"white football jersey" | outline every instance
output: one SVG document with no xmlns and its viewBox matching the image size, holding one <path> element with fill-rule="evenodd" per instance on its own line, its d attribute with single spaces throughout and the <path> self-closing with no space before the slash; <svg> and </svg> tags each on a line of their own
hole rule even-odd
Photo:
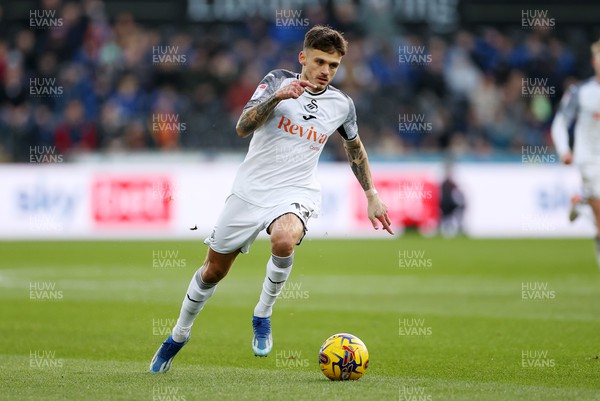
<svg viewBox="0 0 600 401">
<path fill-rule="evenodd" d="M 600 164 L 600 84 L 594 77 L 578 85 L 571 86 L 561 101 L 560 106 L 552 125 L 552 138 L 558 153 L 562 155 L 569 151 L 568 136 L 568 127 L 575 121 L 573 158 L 575 163 L 579 165 Z"/>
<path fill-rule="evenodd" d="M 345 140 L 352 140 L 358 136 L 355 107 L 352 100 L 345 94 L 330 85 L 320 92 L 312 93 L 305 88 L 304 92 L 298 99 L 287 99 L 280 102 L 263 125 L 254 131 L 246 157 L 237 172 L 232 191 L 237 196 L 248 202 L 261 207 L 273 207 L 292 200 L 300 202 L 313 209 L 314 216 L 320 211 L 320 187 L 315 176 L 317 164 L 321 153 L 329 137 L 337 130 Z M 244 110 L 263 102 L 279 89 L 296 79 L 300 79 L 300 75 L 286 70 L 273 70 L 261 82 Z"/>
</svg>

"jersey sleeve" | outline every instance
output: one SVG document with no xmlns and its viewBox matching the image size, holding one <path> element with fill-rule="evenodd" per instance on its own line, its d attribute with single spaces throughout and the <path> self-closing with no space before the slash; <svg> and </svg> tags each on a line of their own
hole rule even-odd
<svg viewBox="0 0 600 401">
<path fill-rule="evenodd" d="M 560 102 L 559 108 L 554 118 L 551 128 L 551 136 L 557 152 L 561 156 L 569 151 L 568 136 L 568 129 L 575 119 L 577 114 L 578 106 L 579 85 L 572 85 L 569 89 Z"/>
<path fill-rule="evenodd" d="M 276 70 L 268 73 L 263 79 L 257 87 L 254 93 L 251 98 L 244 107 L 244 110 L 248 109 L 261 103 L 267 99 L 275 93 L 285 78 L 279 73 L 280 72 Z"/>
<path fill-rule="evenodd" d="M 355 139 L 358 135 L 358 131 L 357 122 L 356 112 L 354 104 L 351 98 L 347 96 L 349 107 L 348 114 L 344 122 L 337 130 L 340 134 L 345 140 L 351 140 Z"/>
<path fill-rule="evenodd" d="M 580 85 L 572 85 L 568 90 L 565 96 L 561 100 L 561 102 L 559 106 L 559 110 L 563 115 L 568 125 L 572 124 L 576 117 L 579 105 L 579 93 Z"/>
</svg>

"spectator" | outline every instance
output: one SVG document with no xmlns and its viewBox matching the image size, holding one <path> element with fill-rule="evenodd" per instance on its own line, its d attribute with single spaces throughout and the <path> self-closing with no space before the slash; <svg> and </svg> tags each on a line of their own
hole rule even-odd
<svg viewBox="0 0 600 401">
<path fill-rule="evenodd" d="M 102 151 L 159 149 L 163 151 L 192 148 L 212 152 L 216 149 L 241 149 L 248 145 L 234 135 L 235 117 L 253 92 L 255 83 L 270 70 L 277 68 L 298 69 L 296 53 L 289 51 L 289 43 L 303 39 L 303 27 L 276 26 L 273 15 L 267 18 L 256 15 L 238 24 L 215 21 L 199 25 L 165 26 L 145 24 L 126 11 L 109 18 L 104 1 L 64 2 L 60 0 L 41 0 L 41 9 L 56 10 L 64 25 L 55 29 L 31 29 L 27 26 L 1 30 L 0 50 L 0 151 L 3 160 L 22 161 L 27 159 L 27 147 L 55 143 L 64 154 L 72 150 Z M 519 35 L 512 35 L 510 31 L 484 27 L 479 32 L 463 29 L 448 38 L 402 28 L 383 1 L 355 3 L 336 2 L 330 7 L 315 5 L 302 10 L 302 18 L 308 18 L 310 24 L 325 23 L 340 25 L 352 43 L 333 84 L 354 98 L 362 133 L 368 136 L 369 146 L 382 150 L 386 157 L 416 151 L 438 151 L 445 149 L 486 154 L 495 151 L 516 151 L 521 143 L 546 144 L 550 111 L 561 96 L 565 84 L 586 71 L 577 71 L 577 65 L 587 65 L 587 55 L 572 52 L 582 31 L 575 28 L 564 28 L 566 32 L 519 31 Z M 424 114 L 433 127 L 432 132 L 400 132 L 397 119 L 400 113 Z M 545 78 L 557 91 L 554 97 L 525 97 L 521 92 L 525 78 Z M 175 114 L 187 130 L 171 133 L 151 128 L 152 114 Z M 31 96 L 30 78 L 54 79 L 63 92 L 56 96 Z M 399 46 L 424 50 L 430 61 L 422 65 L 399 62 Z M 167 46 L 180 62 L 153 63 L 154 46 Z M 327 156 L 340 160 L 345 156 L 333 148 Z"/>
<path fill-rule="evenodd" d="M 65 110 L 64 119 L 56 128 L 54 138 L 57 151 L 62 154 L 66 154 L 72 151 L 90 151 L 96 148 L 97 143 L 96 130 L 95 125 L 86 120 L 83 104 L 78 100 L 72 100 L 68 102 Z"/>
</svg>

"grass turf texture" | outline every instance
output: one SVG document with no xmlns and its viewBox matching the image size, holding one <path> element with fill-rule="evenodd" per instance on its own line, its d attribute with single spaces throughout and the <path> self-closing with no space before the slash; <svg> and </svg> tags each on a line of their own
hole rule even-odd
<svg viewBox="0 0 600 401">
<path fill-rule="evenodd" d="M 198 242 L 11 242 L 0 244 L 0 400 L 69 400 L 74 399 L 153 400 L 436 400 L 600 400 L 600 275 L 593 259 L 593 243 L 589 240 L 479 240 L 406 237 L 388 241 L 343 241 L 306 239 L 296 254 L 294 271 L 273 315 L 274 349 L 268 358 L 254 358 L 251 349 L 251 315 L 261 287 L 269 247 L 267 241 L 256 242 L 249 255 L 241 255 L 196 322 L 190 342 L 176 358 L 168 375 L 146 374 L 149 361 L 176 317 L 190 278 L 204 257 L 205 247 Z M 365 376 L 357 382 L 331 382 L 319 372 L 317 351 L 324 340 L 336 332 L 350 332 L 363 339 L 370 351 L 370 365 Z M 54 291 L 62 291 L 62 300 L 30 300 L 30 283 L 55 284 Z M 400 268 L 401 252 L 430 264 L 431 268 Z M 530 295 L 555 299 L 522 299 L 524 282 L 548 287 Z M 400 324 L 414 318 L 423 323 L 420 335 L 411 335 Z M 181 267 L 152 267 L 173 262 Z M 523 367 L 524 363 L 539 364 L 547 367 Z"/>
</svg>

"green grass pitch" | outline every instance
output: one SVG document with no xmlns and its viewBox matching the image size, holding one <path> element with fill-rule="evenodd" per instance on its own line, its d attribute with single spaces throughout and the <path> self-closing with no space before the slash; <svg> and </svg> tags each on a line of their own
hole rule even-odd
<svg viewBox="0 0 600 401">
<path fill-rule="evenodd" d="M 600 273 L 594 262 L 592 240 L 514 240 L 426 239 L 410 236 L 392 240 L 320 240 L 307 238 L 296 253 L 294 271 L 275 309 L 272 321 L 275 346 L 269 358 L 254 358 L 251 348 L 251 316 L 262 283 L 269 244 L 262 240 L 254 244 L 249 255 L 242 255 L 197 320 L 191 338 L 166 375 L 148 375 L 148 363 L 177 316 L 190 277 L 202 261 L 207 249 L 199 242 L 3 242 L 0 247 L 0 400 L 180 400 L 374 400 L 378 401 L 499 400 L 600 400 Z M 357 334 L 370 350 L 370 365 L 364 378 L 354 382 L 331 382 L 319 372 L 318 349 L 327 337 L 339 331 Z"/>
</svg>

